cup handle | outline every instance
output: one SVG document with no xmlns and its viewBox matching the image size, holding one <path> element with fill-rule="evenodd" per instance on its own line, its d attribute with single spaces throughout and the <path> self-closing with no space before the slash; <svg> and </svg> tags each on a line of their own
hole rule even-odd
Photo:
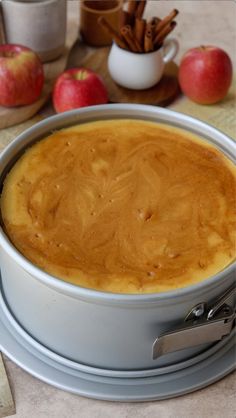
<svg viewBox="0 0 236 418">
<path fill-rule="evenodd" d="M 163 42 L 164 54 L 163 59 L 164 63 L 167 63 L 173 59 L 176 55 L 179 49 L 179 44 L 177 40 L 173 38 L 169 38 Z"/>
</svg>

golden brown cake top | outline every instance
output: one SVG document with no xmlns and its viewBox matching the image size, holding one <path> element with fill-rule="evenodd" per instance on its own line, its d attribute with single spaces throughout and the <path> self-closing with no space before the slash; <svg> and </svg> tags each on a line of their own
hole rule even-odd
<svg viewBox="0 0 236 418">
<path fill-rule="evenodd" d="M 34 263 L 46 271 L 62 279 L 88 288 L 119 293 L 145 293 L 171 290 L 198 282 L 221 270 L 235 258 L 236 188 L 236 171 L 232 162 L 216 149 L 185 131 L 165 125 L 133 120 L 114 120 L 89 123 L 56 132 L 29 148 L 14 166 L 6 178 L 1 199 L 1 208 L 5 231 L 19 251 Z"/>
</svg>

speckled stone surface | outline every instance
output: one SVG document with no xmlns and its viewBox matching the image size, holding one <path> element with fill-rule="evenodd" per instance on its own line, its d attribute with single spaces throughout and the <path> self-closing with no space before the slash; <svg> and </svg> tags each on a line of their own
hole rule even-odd
<svg viewBox="0 0 236 418">
<path fill-rule="evenodd" d="M 205 389 L 177 398 L 163 401 L 142 403 L 115 403 L 91 400 L 70 394 L 51 387 L 34 378 L 22 370 L 4 356 L 17 411 L 15 417 L 20 418 L 139 418 L 206 418 L 210 417 L 219 418 L 236 418 L 236 372 Z M 174 34 L 180 40 L 180 51 L 177 58 L 177 63 L 185 50 L 191 47 L 206 44 L 216 45 L 226 50 L 231 57 L 236 68 L 236 2 L 232 0 L 207 0 L 149 1 L 146 12 L 147 16 L 157 15 L 161 17 L 167 14 L 174 8 L 179 9 L 178 24 Z M 78 7 L 77 1 L 67 1 L 73 14 L 73 7 Z M 75 56 L 77 51 L 75 46 L 72 56 Z"/>
</svg>

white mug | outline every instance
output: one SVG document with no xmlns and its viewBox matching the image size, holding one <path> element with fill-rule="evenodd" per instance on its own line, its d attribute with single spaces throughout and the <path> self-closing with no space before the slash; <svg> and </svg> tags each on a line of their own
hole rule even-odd
<svg viewBox="0 0 236 418">
<path fill-rule="evenodd" d="M 61 55 L 64 50 L 66 33 L 66 17 L 67 7 L 66 0 L 4 0 L 2 3 L 2 9 L 6 43 L 19 44 L 26 46 L 34 50 L 44 62 L 55 59 Z"/>
<path fill-rule="evenodd" d="M 158 83 L 163 75 L 165 64 L 173 59 L 176 55 L 178 51 L 179 45 L 177 40 L 173 38 L 171 38 L 164 40 L 163 47 L 155 51 L 146 53 L 138 53 L 129 51 L 121 48 L 114 43 L 111 48 L 108 59 L 108 66 L 109 72 L 112 78 L 117 84 L 130 89 L 139 90 L 147 89 Z"/>
</svg>

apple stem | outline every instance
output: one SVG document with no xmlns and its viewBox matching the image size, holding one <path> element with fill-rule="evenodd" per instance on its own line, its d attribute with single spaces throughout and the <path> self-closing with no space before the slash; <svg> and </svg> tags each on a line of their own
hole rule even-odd
<svg viewBox="0 0 236 418">
<path fill-rule="evenodd" d="M 86 79 L 87 75 L 87 72 L 85 71 L 80 71 L 79 73 L 75 74 L 75 78 L 78 80 L 82 80 Z"/>
</svg>

